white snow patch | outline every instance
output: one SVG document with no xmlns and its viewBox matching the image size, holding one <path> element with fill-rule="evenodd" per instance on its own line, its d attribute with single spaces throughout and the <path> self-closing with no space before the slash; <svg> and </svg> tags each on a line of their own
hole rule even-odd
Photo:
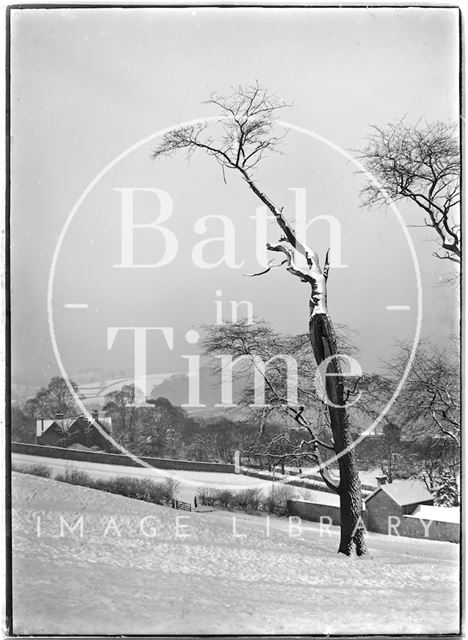
<svg viewBox="0 0 468 640">
<path fill-rule="evenodd" d="M 419 505 L 413 513 L 407 516 L 422 519 L 434 521 L 454 523 L 460 523 L 460 509 L 457 507 L 448 507 L 425 505 Z"/>
<path fill-rule="evenodd" d="M 340 507 L 340 499 L 338 494 L 325 492 L 320 491 L 308 490 L 306 498 L 301 500 L 301 501 L 313 503 L 322 505 Z"/>
</svg>

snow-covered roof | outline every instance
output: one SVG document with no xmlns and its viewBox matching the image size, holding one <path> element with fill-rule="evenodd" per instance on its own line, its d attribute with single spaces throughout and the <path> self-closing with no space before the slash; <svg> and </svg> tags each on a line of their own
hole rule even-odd
<svg viewBox="0 0 468 640">
<path fill-rule="evenodd" d="M 399 506 L 405 506 L 433 500 L 433 497 L 424 484 L 417 480 L 395 480 L 391 483 L 387 483 L 378 487 L 371 495 L 366 498 L 366 502 L 369 500 L 381 490 L 391 497 Z"/>
<path fill-rule="evenodd" d="M 455 523 L 460 524 L 460 507 L 447 507 L 427 505 L 419 505 L 409 517 L 416 517 L 416 518 L 434 521 Z"/>
<path fill-rule="evenodd" d="M 328 506 L 334 506 L 339 507 L 340 502 L 338 494 L 321 491 L 316 491 L 308 490 L 307 494 L 307 498 L 301 501 Z"/>
</svg>

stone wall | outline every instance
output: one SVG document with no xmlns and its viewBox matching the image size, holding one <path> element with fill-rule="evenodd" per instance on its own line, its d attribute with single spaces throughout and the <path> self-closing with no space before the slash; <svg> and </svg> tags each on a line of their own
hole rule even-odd
<svg viewBox="0 0 468 640">
<path fill-rule="evenodd" d="M 433 521 L 405 515 L 402 519 L 398 531 L 401 536 L 424 539 L 424 538 L 441 541 L 447 541 L 457 543 L 460 541 L 460 525 L 456 523 L 437 521 Z"/>
<path fill-rule="evenodd" d="M 329 523 L 336 526 L 340 526 L 340 510 L 339 506 L 326 505 L 313 503 L 308 501 L 289 500 L 287 501 L 289 514 L 291 516 L 297 516 L 304 520 Z"/>
<path fill-rule="evenodd" d="M 122 454 L 115 454 L 100 452 L 74 450 L 60 447 L 47 446 L 12 442 L 11 447 L 11 452 L 39 456 L 72 460 L 136 467 L 140 466 L 134 460 L 127 456 Z M 140 459 L 156 468 L 172 470 L 182 470 L 206 472 L 234 473 L 235 469 L 233 464 L 225 464 L 193 461 L 146 457 L 141 457 Z"/>
<path fill-rule="evenodd" d="M 368 531 L 389 535 L 452 542 L 460 542 L 460 525 L 455 523 L 436 521 L 431 521 L 408 515 L 403 515 L 402 511 L 384 492 L 378 492 L 372 502 L 372 508 L 363 512 L 363 520 Z M 287 500 L 289 516 L 297 516 L 304 520 L 329 524 L 340 526 L 340 510 L 338 506 L 318 504 L 313 502 L 296 500 Z"/>
</svg>

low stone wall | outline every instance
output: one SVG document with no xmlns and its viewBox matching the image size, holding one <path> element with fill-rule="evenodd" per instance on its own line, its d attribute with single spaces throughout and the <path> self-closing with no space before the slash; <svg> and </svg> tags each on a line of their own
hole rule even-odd
<svg viewBox="0 0 468 640">
<path fill-rule="evenodd" d="M 261 479 L 267 481 L 274 481 L 283 484 L 284 486 L 288 486 L 321 491 L 329 493 L 333 493 L 332 490 L 327 487 L 323 481 L 309 479 L 307 478 L 298 478 L 290 479 L 290 475 L 284 475 L 275 473 L 274 477 L 272 473 L 268 473 L 249 468 L 241 467 L 240 472 L 241 474 Z"/>
<path fill-rule="evenodd" d="M 258 478 L 263 480 L 280 482 L 286 486 L 290 486 L 320 491 L 335 495 L 335 492 L 327 486 L 319 474 L 315 474 L 305 477 L 294 477 L 299 474 L 287 473 L 285 474 L 268 472 L 251 468 L 241 466 L 240 473 L 252 477 Z M 362 483 L 362 492 L 364 497 L 371 494 L 376 488 Z"/>
<path fill-rule="evenodd" d="M 432 521 L 412 516 L 405 515 L 401 520 L 401 523 L 397 530 L 400 535 L 413 538 L 436 540 L 437 541 L 445 541 L 457 543 L 460 541 L 460 525 L 457 523 L 437 521 Z"/>
<path fill-rule="evenodd" d="M 340 510 L 339 506 L 317 504 L 312 502 L 295 500 L 288 500 L 287 502 L 289 514 L 291 516 L 297 516 L 304 520 L 327 523 L 337 526 L 340 526 Z"/>
<path fill-rule="evenodd" d="M 454 523 L 428 520 L 406 515 L 400 517 L 393 515 L 382 518 L 380 533 L 389 535 L 458 543 L 460 539 L 460 524 Z M 338 506 L 329 505 L 291 499 L 287 501 L 289 516 L 297 516 L 304 520 L 340 526 L 340 510 Z M 368 512 L 363 512 L 363 521 L 367 528 L 368 522 Z"/>
<path fill-rule="evenodd" d="M 46 457 L 57 458 L 95 463 L 112 464 L 114 465 L 136 467 L 140 466 L 132 459 L 122 454 L 113 454 L 102 452 L 86 451 L 82 451 L 57 447 L 32 444 L 12 442 L 11 447 L 11 452 L 16 453 Z M 154 467 L 159 469 L 178 470 L 223 473 L 235 473 L 235 468 L 233 464 L 225 464 L 193 461 L 146 457 L 139 458 Z"/>
</svg>

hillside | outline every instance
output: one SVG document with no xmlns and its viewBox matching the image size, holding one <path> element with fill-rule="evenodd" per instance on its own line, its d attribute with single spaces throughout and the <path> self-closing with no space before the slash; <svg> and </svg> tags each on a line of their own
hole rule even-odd
<svg viewBox="0 0 468 640">
<path fill-rule="evenodd" d="M 152 387 L 151 392 L 151 397 L 155 399 L 160 396 L 167 398 L 173 404 L 181 406 L 187 404 L 189 396 L 189 377 L 185 372 L 168 377 L 158 384 Z M 216 404 L 221 402 L 221 373 L 214 373 L 210 367 L 201 367 L 199 373 L 199 378 L 200 402 L 208 407 L 212 407 Z M 243 377 L 233 375 L 232 385 L 233 391 L 233 402 L 237 405 L 242 392 L 248 381 Z"/>
<path fill-rule="evenodd" d="M 269 538 L 263 517 L 236 514 L 237 538 L 233 537 L 233 514 L 218 512 L 189 514 L 81 487 L 71 486 L 47 479 L 13 473 L 14 633 L 47 634 L 286 633 L 445 633 L 457 631 L 458 545 L 373 535 L 369 536 L 370 558 L 361 561 L 336 556 L 338 530 L 321 536 L 317 525 L 306 523 L 299 537 L 289 537 L 287 519 L 272 518 Z M 65 530 L 60 537 L 60 516 L 71 525 L 83 516 L 83 537 Z M 176 516 L 186 517 L 179 523 L 189 527 L 179 531 L 188 537 L 176 537 Z M 41 530 L 38 538 L 37 515 L 41 515 Z"/>
</svg>

